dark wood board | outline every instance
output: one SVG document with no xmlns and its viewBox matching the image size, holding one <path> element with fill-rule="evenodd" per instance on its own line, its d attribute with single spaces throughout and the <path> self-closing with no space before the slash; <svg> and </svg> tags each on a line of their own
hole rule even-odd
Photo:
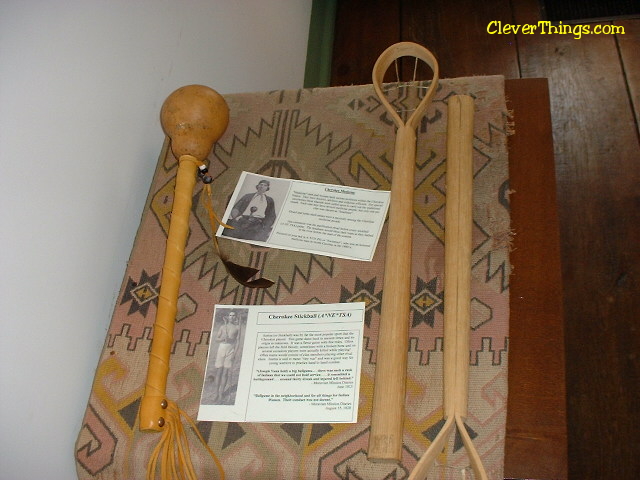
<svg viewBox="0 0 640 480">
<path fill-rule="evenodd" d="M 616 39 L 618 43 L 619 47 L 622 66 L 632 104 L 634 109 L 636 124 L 638 123 L 640 116 L 640 20 L 621 20 L 614 22 L 614 25 L 624 28 L 624 33 L 616 34 Z"/>
<path fill-rule="evenodd" d="M 578 40 L 569 35 L 521 35 L 518 39 L 522 76 L 547 76 L 550 85 L 559 205 L 563 276 L 567 366 L 566 370 L 569 436 L 569 477 L 578 479 L 603 478 L 635 479 L 640 469 L 639 383 L 640 363 L 637 352 L 640 347 L 640 296 L 638 292 L 640 276 L 640 152 L 637 126 L 616 35 L 587 35 Z M 538 17 L 535 7 L 526 9 L 523 1 L 515 12 L 516 23 L 533 23 Z"/>
<path fill-rule="evenodd" d="M 555 189 L 554 159 L 547 79 L 506 80 L 507 105 L 514 113 L 515 133 L 509 137 L 509 149 L 511 226 L 514 236 L 510 258 L 513 270 L 510 282 L 509 394 L 507 408 L 507 427 L 505 451 L 505 476 L 516 478 L 567 478 L 567 441 L 564 375 L 564 342 L 559 230 Z"/>
<path fill-rule="evenodd" d="M 399 9 L 400 5 L 400 0 L 340 0 L 337 5 L 331 79 L 331 86 L 365 84 L 372 84 L 372 72 L 375 62 L 380 54 L 389 46 L 400 41 Z"/>
<path fill-rule="evenodd" d="M 517 50 L 514 35 L 491 35 L 487 33 L 488 24 L 493 21 L 511 22 L 510 0 L 479 1 L 467 0 L 454 1 L 446 0 L 403 0 L 401 4 L 401 35 L 403 41 L 411 41 L 424 45 L 436 55 L 440 66 L 442 79 L 478 75 L 502 75 L 513 78 L 518 76 Z"/>
</svg>

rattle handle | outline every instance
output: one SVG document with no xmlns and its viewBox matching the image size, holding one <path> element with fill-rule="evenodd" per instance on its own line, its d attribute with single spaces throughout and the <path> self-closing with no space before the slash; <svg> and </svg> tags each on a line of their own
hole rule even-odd
<svg viewBox="0 0 640 480">
<path fill-rule="evenodd" d="M 444 410 L 445 416 L 457 415 L 463 418 L 467 417 L 469 356 L 472 238 L 473 212 L 473 201 L 472 197 L 473 181 L 472 155 L 474 102 L 470 96 L 458 95 L 450 97 L 448 106 L 445 225 L 444 315 Z"/>
<path fill-rule="evenodd" d="M 192 203 L 192 195 L 197 176 L 197 159 L 190 155 L 182 155 L 179 160 L 173 204 L 162 273 L 162 280 L 156 317 L 154 325 L 154 333 L 144 394 L 141 402 L 140 417 L 140 430 L 161 431 L 164 423 L 164 415 L 163 411 L 166 406 L 166 387 L 175 320 L 184 259 L 184 251 L 189 229 L 189 219 Z"/>
<path fill-rule="evenodd" d="M 397 132 L 391 190 L 387 240 L 385 258 L 382 306 L 379 329 L 374 393 L 368 456 L 373 461 L 399 462 L 402 454 L 404 406 L 408 349 L 411 279 L 412 228 L 413 218 L 414 174 L 416 147 L 416 135 L 412 126 L 400 126 Z"/>
</svg>

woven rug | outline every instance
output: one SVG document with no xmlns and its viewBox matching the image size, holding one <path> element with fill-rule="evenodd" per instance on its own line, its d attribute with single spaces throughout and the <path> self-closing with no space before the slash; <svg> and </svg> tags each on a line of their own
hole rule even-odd
<svg viewBox="0 0 640 480">
<path fill-rule="evenodd" d="M 503 77 L 443 79 L 418 131 L 414 203 L 415 207 L 409 356 L 403 457 L 400 465 L 368 462 L 367 450 L 383 279 L 383 259 L 389 232 L 384 228 L 372 263 L 261 247 L 220 239 L 222 249 L 229 252 L 232 260 L 259 268 L 264 276 L 276 281 L 268 290 L 251 290 L 232 280 L 214 254 L 201 183 L 196 186 L 166 395 L 195 419 L 203 382 L 214 304 L 298 304 L 366 301 L 366 310 L 358 422 L 353 424 L 277 424 L 198 422 L 199 430 L 220 458 L 228 479 L 359 479 L 374 480 L 406 478 L 443 423 L 442 414 L 444 221 L 447 100 L 453 94 L 471 94 L 475 99 L 474 166 L 474 211 L 469 415 L 466 424 L 491 478 L 502 478 L 506 414 L 507 386 L 509 243 L 507 116 Z M 231 114 L 229 128 L 209 155 L 216 211 L 223 212 L 242 170 L 270 176 L 375 189 L 390 189 L 395 128 L 370 85 L 318 89 L 225 95 Z M 160 157 L 96 373 L 75 450 L 78 476 L 82 479 L 144 479 L 146 464 L 160 434 L 139 432 L 137 415 L 146 375 L 177 164 L 165 145 Z M 468 467 L 468 459 L 459 437 L 453 437 L 438 461 L 447 464 L 449 473 Z M 193 434 L 191 452 L 199 478 L 216 478 L 215 466 Z M 398 89 L 397 103 L 405 101 L 406 89 Z M 442 468 L 432 478 L 444 478 Z"/>
</svg>

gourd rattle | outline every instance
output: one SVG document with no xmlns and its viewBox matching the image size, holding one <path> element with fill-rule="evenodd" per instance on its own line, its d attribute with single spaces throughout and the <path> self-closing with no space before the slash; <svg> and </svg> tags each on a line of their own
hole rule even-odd
<svg viewBox="0 0 640 480">
<path fill-rule="evenodd" d="M 218 466 L 220 477 L 224 479 L 224 472 L 217 458 L 200 435 L 193 421 L 172 401 L 166 397 L 166 388 L 177 305 L 188 233 L 193 191 L 199 171 L 214 144 L 226 130 L 229 119 L 229 109 L 222 96 L 206 86 L 191 85 L 177 89 L 165 101 L 161 110 L 161 123 L 164 131 L 171 141 L 171 149 L 178 161 L 174 198 L 162 272 L 162 277 L 146 382 L 139 413 L 140 430 L 145 431 L 162 431 L 161 439 L 153 453 L 147 467 L 147 479 L 155 478 L 157 462 L 160 458 L 160 474 L 163 479 L 177 475 L 181 478 L 195 479 L 196 475 L 189 454 L 188 441 L 181 422 L 181 416 L 189 421 Z"/>
</svg>

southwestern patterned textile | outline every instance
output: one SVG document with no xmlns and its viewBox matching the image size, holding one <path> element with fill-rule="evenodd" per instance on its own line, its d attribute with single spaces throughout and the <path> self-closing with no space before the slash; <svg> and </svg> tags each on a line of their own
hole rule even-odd
<svg viewBox="0 0 640 480">
<path fill-rule="evenodd" d="M 358 424 L 273 424 L 198 422 L 199 429 L 222 462 L 228 479 L 354 479 L 377 480 L 406 478 L 443 423 L 442 415 L 444 222 L 446 151 L 447 99 L 454 94 L 470 94 L 475 98 L 474 171 L 474 225 L 469 416 L 465 422 L 491 478 L 502 478 L 507 388 L 509 246 L 508 159 L 506 145 L 508 122 L 502 77 L 476 77 L 442 80 L 418 132 L 416 171 L 410 342 L 403 460 L 399 465 L 368 462 L 367 453 L 385 247 L 394 236 L 384 228 L 372 263 L 246 245 L 222 238 L 220 244 L 235 262 L 250 264 L 277 283 L 264 291 L 244 288 L 231 279 L 214 253 L 206 209 L 202 202 L 202 184 L 196 185 L 167 390 L 167 395 L 192 417 L 196 418 L 211 335 L 212 313 L 215 304 L 297 304 L 363 301 L 367 304 Z M 266 175 L 374 189 L 390 189 L 395 128 L 370 85 L 318 89 L 225 95 L 231 113 L 230 126 L 209 156 L 216 210 L 222 214 L 242 170 Z M 75 451 L 79 479 L 144 479 L 147 462 L 160 434 L 139 432 L 136 419 L 144 386 L 176 172 L 176 161 L 166 147 L 161 155 L 100 360 Z M 452 436 L 449 447 L 442 453 L 433 478 L 471 478 L 467 455 L 459 438 Z M 199 478 L 217 478 L 214 463 L 189 428 L 192 456 Z M 399 88 L 395 103 L 401 106 L 419 89 Z"/>
</svg>

